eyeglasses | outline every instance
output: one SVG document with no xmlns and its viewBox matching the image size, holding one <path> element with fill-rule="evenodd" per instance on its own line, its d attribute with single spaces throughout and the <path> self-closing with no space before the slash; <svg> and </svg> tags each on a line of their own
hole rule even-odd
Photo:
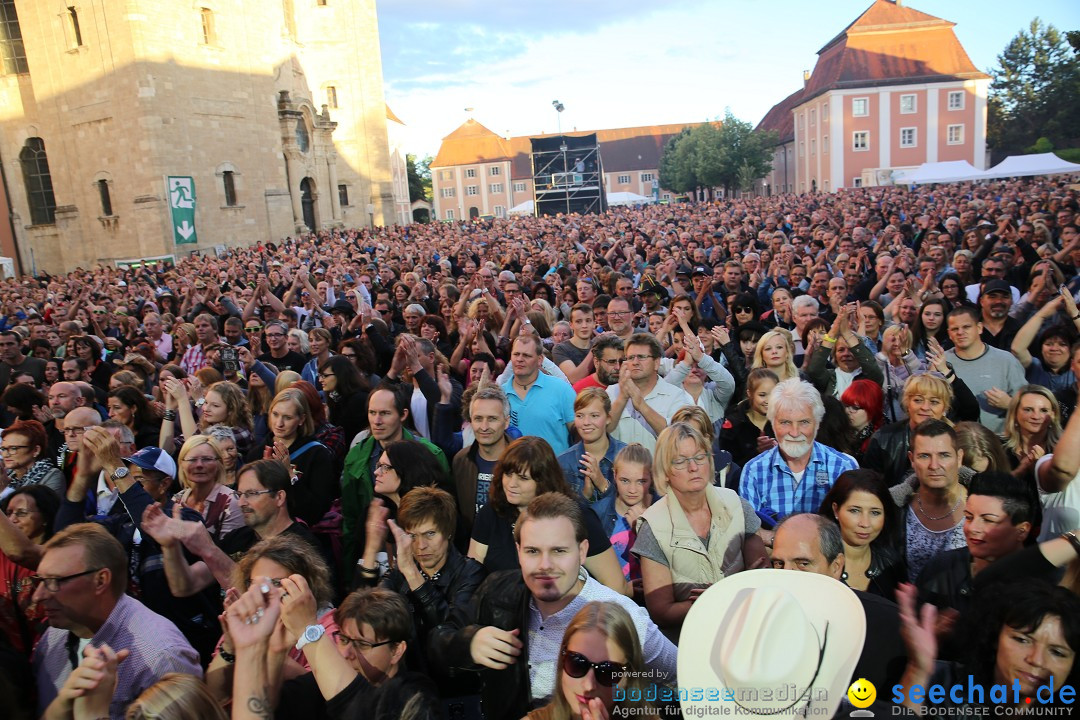
<svg viewBox="0 0 1080 720">
<path fill-rule="evenodd" d="M 753 308 L 749 306 L 735 306 L 734 310 L 737 313 L 749 313 L 753 312 Z"/>
<path fill-rule="evenodd" d="M 688 466 L 687 465 L 692 461 L 695 467 L 701 467 L 705 465 L 708 459 L 708 454 L 704 453 L 699 454 L 691 457 L 681 457 L 677 458 L 671 462 L 673 468 L 681 469 Z"/>
<path fill-rule="evenodd" d="M 280 338 L 285 337 L 285 333 L 265 333 L 265 337 L 269 339 L 270 338 Z"/>
<path fill-rule="evenodd" d="M 19 509 L 15 510 L 9 510 L 6 515 L 10 518 L 12 517 L 22 519 L 27 517 L 31 515 L 34 511 L 29 510 L 25 509 Z"/>
<path fill-rule="evenodd" d="M 384 463 L 380 463 L 375 466 L 374 474 L 378 475 L 386 473 L 394 470 L 393 466 Z"/>
<path fill-rule="evenodd" d="M 632 314 L 630 311 L 612 311 L 608 310 L 607 313 L 608 317 L 620 317 Z"/>
<path fill-rule="evenodd" d="M 355 353 L 347 353 L 341 352 L 343 353 L 338 353 L 342 356 L 347 358 L 354 359 L 357 357 Z"/>
<path fill-rule="evenodd" d="M 639 354 L 637 355 L 628 355 L 624 357 L 624 362 L 632 362 L 645 361 L 654 359 L 654 356 L 650 355 Z"/>
<path fill-rule="evenodd" d="M 106 311 L 99 310 L 95 310 L 94 309 L 93 314 L 98 315 L 103 315 L 107 314 Z"/>
<path fill-rule="evenodd" d="M 64 435 L 78 436 L 83 435 L 88 428 L 93 426 L 84 426 L 80 427 L 65 427 L 63 431 Z"/>
<path fill-rule="evenodd" d="M 385 640 L 380 642 L 372 643 L 361 638 L 351 638 L 340 630 L 333 633 L 336 642 L 343 648 L 350 645 L 358 652 L 364 653 L 373 649 L 396 642 L 393 640 Z"/>
<path fill-rule="evenodd" d="M 31 575 L 28 579 L 35 590 L 38 585 L 43 584 L 48 592 L 53 593 L 58 592 L 61 584 L 77 578 L 92 574 L 101 570 L 103 568 L 95 568 L 71 575 L 60 577 L 45 577 L 37 575 Z"/>
<path fill-rule="evenodd" d="M 244 499 L 243 500 L 251 501 L 256 497 L 261 495 L 279 492 L 272 490 L 262 490 L 260 491 L 233 491 L 231 496 L 238 500 Z"/>
<path fill-rule="evenodd" d="M 254 333 L 259 332 L 263 329 L 261 325 L 259 326 L 254 326 L 244 327 L 244 331 L 248 333 Z"/>
<path fill-rule="evenodd" d="M 585 656 L 579 653 L 566 650 L 563 654 L 562 668 L 571 678 L 583 678 L 590 669 L 594 670 L 597 683 L 607 687 L 612 687 L 616 685 L 626 671 L 626 666 L 621 664 L 610 661 L 595 663 Z"/>
<path fill-rule="evenodd" d="M 218 462 L 218 457 L 188 457 L 183 460 L 183 462 L 189 465 L 202 464 L 210 464 Z"/>
<path fill-rule="evenodd" d="M 15 445 L 11 446 L 4 446 L 0 447 L 0 454 L 6 455 L 15 453 L 19 451 L 24 450 L 30 447 L 29 445 Z"/>
<path fill-rule="evenodd" d="M 323 379 L 334 377 L 334 373 L 332 372 L 322 372 L 324 373 L 319 373 L 319 377 Z"/>
</svg>

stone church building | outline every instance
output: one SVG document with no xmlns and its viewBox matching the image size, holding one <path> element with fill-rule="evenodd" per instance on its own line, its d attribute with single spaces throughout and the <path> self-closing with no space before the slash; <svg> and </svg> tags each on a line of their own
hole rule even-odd
<svg viewBox="0 0 1080 720">
<path fill-rule="evenodd" d="M 281 238 L 304 230 L 391 224 L 396 221 L 375 0 L 0 0 L 0 163 L 14 227 L 0 230 L 0 255 L 17 255 L 22 271 L 62 272 L 80 266 L 187 253 Z M 191 177 L 194 191 L 194 228 L 177 229 L 167 186 L 168 177 Z"/>
</svg>

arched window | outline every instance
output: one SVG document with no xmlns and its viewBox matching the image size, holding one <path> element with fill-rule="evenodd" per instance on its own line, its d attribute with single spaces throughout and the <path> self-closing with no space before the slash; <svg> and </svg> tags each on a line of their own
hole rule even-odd
<svg viewBox="0 0 1080 720">
<path fill-rule="evenodd" d="M 31 222 L 35 225 L 45 225 L 54 224 L 56 204 L 47 157 L 43 140 L 37 137 L 28 138 L 19 156 L 21 162 L 31 216 Z"/>
<path fill-rule="evenodd" d="M 102 216 L 107 217 L 114 216 L 108 179 L 99 179 L 97 183 L 101 204 Z"/>
</svg>

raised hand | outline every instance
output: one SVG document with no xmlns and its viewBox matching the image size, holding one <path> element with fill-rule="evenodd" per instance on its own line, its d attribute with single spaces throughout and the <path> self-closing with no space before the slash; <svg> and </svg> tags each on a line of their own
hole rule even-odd
<svg viewBox="0 0 1080 720">
<path fill-rule="evenodd" d="M 270 577 L 253 578 L 250 586 L 230 607 L 224 614 L 229 634 L 236 649 L 267 645 L 282 611 L 280 595 L 274 591 Z"/>
<path fill-rule="evenodd" d="M 474 662 L 485 667 L 498 670 L 504 669 L 515 663 L 523 648 L 522 642 L 519 638 L 520 629 L 508 631 L 492 626 L 487 626 L 479 629 L 474 635 L 470 645 L 470 653 Z"/>
</svg>

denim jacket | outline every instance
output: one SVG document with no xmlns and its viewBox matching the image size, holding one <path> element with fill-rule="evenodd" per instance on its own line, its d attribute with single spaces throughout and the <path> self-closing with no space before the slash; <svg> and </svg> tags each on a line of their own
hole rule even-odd
<svg viewBox="0 0 1080 720">
<path fill-rule="evenodd" d="M 584 442 L 578 442 L 558 456 L 558 462 L 569 485 L 578 495 L 582 495 L 584 484 L 580 462 L 585 452 Z M 600 469 L 609 483 L 607 490 L 601 494 L 594 489 L 593 496 L 584 498 L 588 502 L 592 503 L 608 495 L 614 494 L 614 484 L 613 465 L 615 457 L 622 448 L 626 447 L 626 443 L 613 438 L 609 433 L 608 438 L 609 447 L 606 455 L 599 461 Z"/>
</svg>

